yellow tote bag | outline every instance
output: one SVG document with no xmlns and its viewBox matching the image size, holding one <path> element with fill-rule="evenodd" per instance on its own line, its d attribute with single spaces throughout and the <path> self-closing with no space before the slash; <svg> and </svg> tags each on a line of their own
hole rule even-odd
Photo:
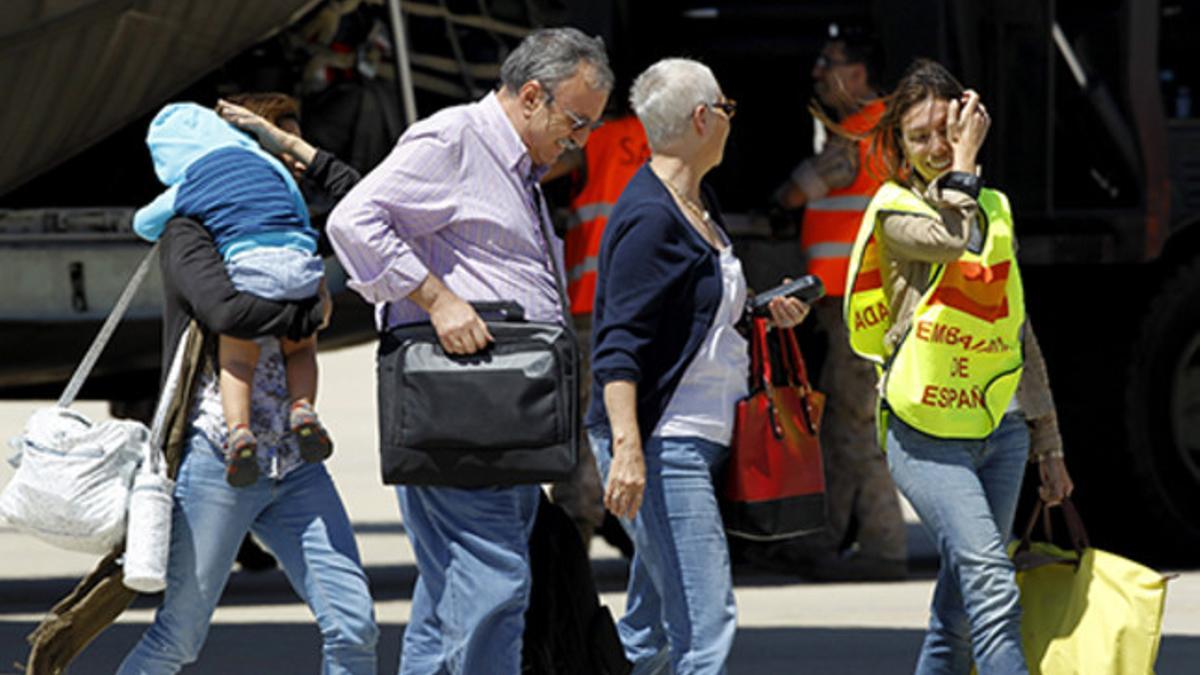
<svg viewBox="0 0 1200 675">
<path fill-rule="evenodd" d="M 1087 537 L 1074 506 L 1066 500 L 1062 506 L 1076 551 L 1068 551 L 1044 542 L 1029 542 L 1040 512 L 1049 537 L 1049 520 L 1047 508 L 1040 502 L 1021 541 L 1013 543 L 1012 554 L 1017 571 L 1016 580 L 1021 592 L 1023 645 L 1031 675 L 1151 675 L 1159 647 L 1167 578 L 1154 570 L 1120 556 L 1088 546 Z"/>
</svg>

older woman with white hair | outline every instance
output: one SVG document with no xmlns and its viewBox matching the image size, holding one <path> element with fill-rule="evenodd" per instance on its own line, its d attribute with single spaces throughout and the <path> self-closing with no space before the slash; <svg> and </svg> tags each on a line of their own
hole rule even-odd
<svg viewBox="0 0 1200 675">
<path fill-rule="evenodd" d="M 702 186 L 702 178 L 720 163 L 736 105 L 724 95 L 709 67 L 689 59 L 664 59 L 637 77 L 631 92 L 631 103 L 646 131 L 653 156 L 625 188 L 608 221 L 600 252 L 594 309 L 593 394 L 586 421 L 590 440 L 606 482 L 605 504 L 623 523 L 635 542 L 626 613 L 618 627 L 627 657 L 635 664 L 635 674 L 670 670 L 677 674 L 723 672 L 736 627 L 729 556 L 713 485 L 713 475 L 728 455 L 737 400 L 747 394 L 749 361 L 746 341 L 735 328 L 744 313 L 747 291 L 742 269 L 733 252 L 711 192 Z M 778 298 L 769 306 L 776 326 L 790 327 L 802 321 L 809 308 L 793 298 Z"/>
</svg>

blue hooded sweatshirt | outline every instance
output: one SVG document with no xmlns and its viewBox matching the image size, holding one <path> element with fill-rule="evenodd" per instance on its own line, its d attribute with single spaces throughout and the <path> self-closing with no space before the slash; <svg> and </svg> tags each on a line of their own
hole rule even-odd
<svg viewBox="0 0 1200 675">
<path fill-rule="evenodd" d="M 224 121 L 212 110 L 193 103 L 178 103 L 165 106 L 155 117 L 149 127 L 147 142 L 158 178 L 169 188 L 152 202 L 136 212 L 132 226 L 138 235 L 150 241 L 159 239 L 167 222 L 174 216 L 189 217 L 201 222 L 210 232 L 224 259 L 228 261 L 241 252 L 258 247 L 287 247 L 310 253 L 316 252 L 317 232 L 310 226 L 306 204 L 294 180 L 282 163 L 262 150 L 253 139 Z"/>
</svg>

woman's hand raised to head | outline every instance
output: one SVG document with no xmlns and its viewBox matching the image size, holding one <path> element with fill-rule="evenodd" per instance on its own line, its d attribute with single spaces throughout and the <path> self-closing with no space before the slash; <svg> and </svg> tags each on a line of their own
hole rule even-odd
<svg viewBox="0 0 1200 675">
<path fill-rule="evenodd" d="M 312 161 L 316 153 L 315 148 L 296 135 L 284 131 L 266 119 L 244 107 L 223 100 L 218 100 L 215 110 L 225 121 L 253 135 L 266 151 L 278 157 L 294 173 L 302 173 Z"/>
<path fill-rule="evenodd" d="M 286 137 L 290 135 L 280 129 L 266 119 L 242 106 L 220 99 L 215 106 L 215 111 L 226 121 L 242 130 L 252 134 L 266 150 L 274 154 L 285 152 L 289 148 L 285 147 Z"/>
<path fill-rule="evenodd" d="M 952 169 L 975 174 L 977 155 L 986 137 L 991 122 L 990 117 L 981 101 L 978 93 L 973 90 L 966 90 L 961 101 L 949 101 L 947 112 L 947 139 L 954 152 Z"/>
</svg>

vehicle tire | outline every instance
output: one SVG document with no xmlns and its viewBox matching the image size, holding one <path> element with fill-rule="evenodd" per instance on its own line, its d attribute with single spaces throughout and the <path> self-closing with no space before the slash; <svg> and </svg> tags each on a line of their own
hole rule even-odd
<svg viewBox="0 0 1200 675">
<path fill-rule="evenodd" d="M 1140 502 L 1147 523 L 1128 523 L 1124 526 L 1152 531 L 1153 541 L 1143 542 L 1143 546 L 1158 563 L 1195 563 L 1200 549 L 1200 310 L 1200 258 L 1176 267 L 1161 285 L 1140 325 L 1128 364 L 1125 395 L 1126 465 L 1133 470 L 1125 482 L 1136 487 L 1117 499 Z"/>
</svg>

